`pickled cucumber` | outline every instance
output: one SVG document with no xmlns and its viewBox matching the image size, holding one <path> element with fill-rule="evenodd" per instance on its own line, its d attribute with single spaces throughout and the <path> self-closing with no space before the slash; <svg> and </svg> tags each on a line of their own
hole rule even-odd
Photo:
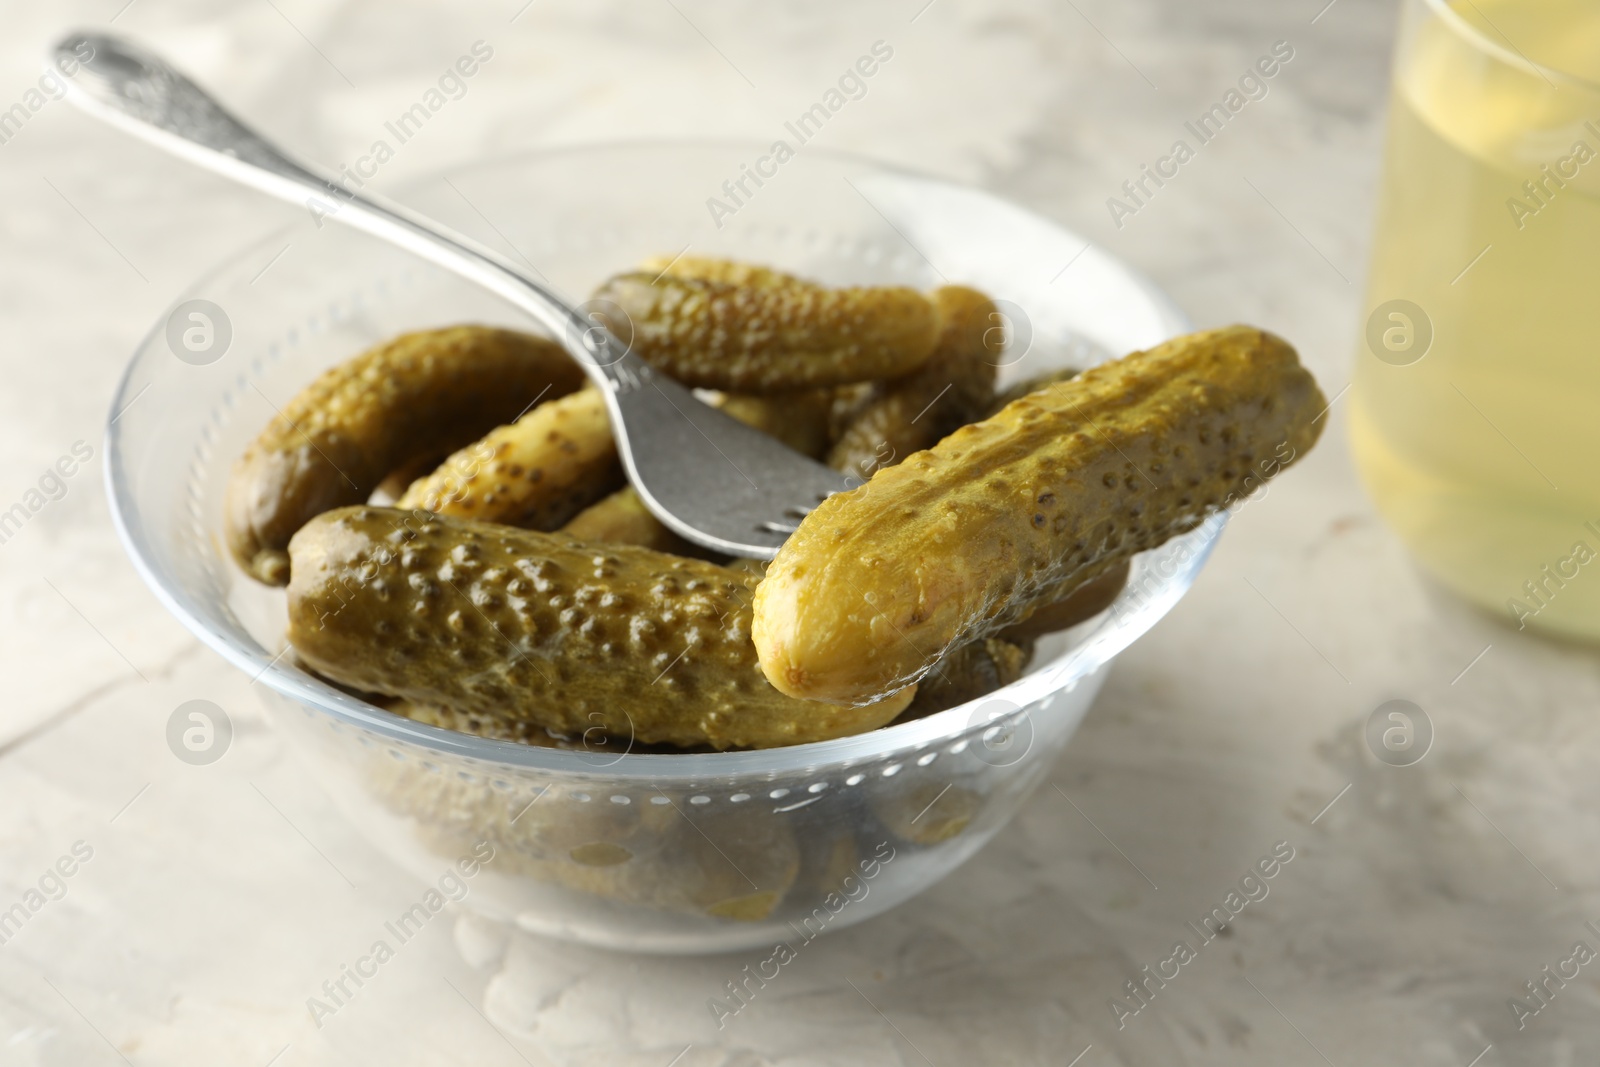
<svg viewBox="0 0 1600 1067">
<path fill-rule="evenodd" d="M 448 515 L 542 530 L 553 530 L 625 483 L 602 394 L 595 388 L 587 388 L 537 406 L 513 423 L 496 428 L 480 440 L 454 453 L 429 475 L 414 482 L 394 505 L 402 509 L 424 509 Z"/>
<path fill-rule="evenodd" d="M 289 579 L 286 548 L 292 535 L 307 521 L 330 508 L 365 501 L 387 474 L 417 459 L 445 454 L 513 418 L 538 397 L 557 398 L 580 388 L 586 377 L 559 345 L 538 337 L 478 325 L 404 334 L 327 371 L 285 405 L 235 464 L 225 498 L 225 540 L 244 571 L 267 584 L 282 585 Z"/>
<path fill-rule="evenodd" d="M 763 678 L 749 634 L 755 575 L 626 545 L 595 545 L 555 535 L 419 512 L 362 506 L 327 512 L 303 527 L 290 544 L 289 639 L 303 661 L 336 682 L 484 719 L 534 722 L 555 733 L 574 737 L 597 725 L 612 737 L 689 747 L 765 747 L 821 740 L 870 730 L 893 719 L 914 696 L 909 690 L 870 704 L 846 708 L 785 697 Z"/>
<path fill-rule="evenodd" d="M 663 372 L 687 385 L 743 393 L 785 392 L 903 375 L 923 365 L 933 350 L 938 326 L 932 303 L 918 291 L 902 287 L 832 289 L 803 282 L 768 285 L 740 285 L 706 278 L 639 272 L 614 276 L 596 292 L 597 313 L 617 336 L 629 339 L 634 352 Z"/>
<path fill-rule="evenodd" d="M 852 416 L 828 454 L 827 463 L 835 469 L 867 478 L 879 467 L 890 465 L 934 444 L 964 424 L 984 416 L 993 398 L 997 359 L 1001 346 L 999 333 L 990 328 L 996 305 L 983 293 L 961 286 L 944 286 L 931 294 L 938 314 L 939 337 L 933 354 L 921 368 L 906 376 L 878 384 Z"/>
<path fill-rule="evenodd" d="M 756 594 L 753 635 L 764 673 L 778 690 L 799 698 L 851 704 L 916 681 L 953 648 L 1010 626 L 1048 587 L 1098 578 L 1131 557 L 1197 525 L 1207 513 L 1290 464 L 1316 442 L 1326 401 L 1288 343 L 1259 330 L 1238 326 L 1190 335 L 1087 371 L 1074 380 L 1017 400 L 990 419 L 964 427 L 932 448 L 876 473 L 864 487 L 830 497 L 806 517 L 772 562 Z"/>
</svg>

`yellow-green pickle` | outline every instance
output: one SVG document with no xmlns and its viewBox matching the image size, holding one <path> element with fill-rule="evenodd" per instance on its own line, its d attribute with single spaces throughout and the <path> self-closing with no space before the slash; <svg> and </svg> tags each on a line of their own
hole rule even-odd
<svg viewBox="0 0 1600 1067">
<path fill-rule="evenodd" d="M 640 272 L 617 275 L 594 294 L 607 325 L 647 362 L 686 385 L 743 393 L 770 393 L 837 385 L 907 374 L 927 361 L 936 342 L 937 322 L 933 304 L 918 291 L 903 287 L 831 288 L 795 280 L 762 285 L 741 285 L 709 278 Z"/>
<path fill-rule="evenodd" d="M 394 506 L 404 509 L 420 508 L 450 515 L 541 530 L 556 529 L 586 507 L 625 484 L 601 392 L 587 388 L 537 406 L 513 423 L 496 428 L 485 437 L 448 457 L 434 472 L 414 482 Z"/>
<path fill-rule="evenodd" d="M 421 459 L 445 454 L 509 420 L 541 396 L 550 399 L 575 391 L 586 381 L 583 373 L 558 344 L 535 336 L 477 325 L 405 334 L 328 370 L 286 404 L 235 464 L 225 502 L 225 534 L 230 551 L 243 569 L 260 581 L 279 586 L 288 580 L 287 544 L 303 523 L 332 508 L 365 501 L 390 472 Z"/>
<path fill-rule="evenodd" d="M 620 544 L 598 545 L 549 534 L 419 512 L 360 506 L 327 512 L 303 527 L 290 544 L 289 639 L 302 659 L 321 674 L 349 686 L 487 719 L 534 721 L 558 734 L 577 735 L 598 724 L 613 737 L 690 747 L 765 747 L 828 739 L 873 729 L 893 719 L 915 695 L 908 689 L 871 704 L 847 707 L 797 700 L 773 690 L 760 671 L 750 637 L 751 600 L 759 577 L 713 564 Z"/>
<path fill-rule="evenodd" d="M 916 681 L 952 649 L 1020 621 L 1047 589 L 1074 587 L 1119 567 L 1131 556 L 1196 526 L 1205 515 L 1287 466 L 1316 442 L 1326 401 L 1289 344 L 1257 329 L 1233 327 L 1181 337 L 1023 397 L 984 421 L 961 428 L 932 448 L 875 474 L 865 486 L 829 498 L 807 516 L 768 568 L 756 594 L 753 634 L 763 669 L 775 687 L 792 696 L 847 705 Z"/>
</svg>

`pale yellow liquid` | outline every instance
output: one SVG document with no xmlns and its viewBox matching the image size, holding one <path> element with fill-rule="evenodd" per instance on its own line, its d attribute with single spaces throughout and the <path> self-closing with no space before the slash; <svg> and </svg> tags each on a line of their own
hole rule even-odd
<svg viewBox="0 0 1600 1067">
<path fill-rule="evenodd" d="M 1426 356 L 1411 365 L 1389 366 L 1362 344 L 1351 394 L 1352 441 L 1358 466 L 1381 511 L 1422 564 L 1448 586 L 1513 622 L 1588 638 L 1600 638 L 1600 95 L 1580 81 L 1600 82 L 1600 0 L 1476 0 L 1458 5 L 1461 14 L 1509 51 L 1580 77 L 1571 82 L 1492 57 L 1418 2 L 1404 20 L 1366 311 L 1399 297 L 1421 306 L 1434 326 L 1434 341 Z M 1547 181 L 1539 203 L 1522 186 L 1571 156 L 1580 140 L 1596 154 L 1559 188 Z M 1517 223 L 1507 202 L 1512 196 L 1538 211 Z M 1598 558 L 1579 563 L 1581 541 Z"/>
</svg>

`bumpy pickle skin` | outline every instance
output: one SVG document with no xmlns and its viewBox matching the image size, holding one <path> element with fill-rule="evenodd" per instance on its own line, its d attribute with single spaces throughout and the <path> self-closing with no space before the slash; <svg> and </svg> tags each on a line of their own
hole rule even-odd
<svg viewBox="0 0 1600 1067">
<path fill-rule="evenodd" d="M 225 502 L 225 537 L 231 553 L 245 571 L 265 584 L 282 585 L 288 580 L 287 545 L 295 532 L 318 513 L 365 500 L 389 473 L 419 458 L 446 454 L 515 416 L 542 393 L 549 399 L 571 393 L 583 384 L 586 376 L 557 343 L 533 336 L 479 325 L 404 334 L 326 371 L 285 405 L 234 465 Z"/>
<path fill-rule="evenodd" d="M 528 721 L 569 737 L 598 726 L 610 737 L 685 747 L 768 747 L 828 739 L 871 730 L 893 719 L 915 695 L 908 689 L 867 705 L 846 708 L 785 697 L 765 682 L 749 637 L 755 575 L 631 546 L 590 544 L 562 536 L 417 512 L 362 506 L 327 512 L 303 527 L 290 544 L 289 639 L 302 661 L 335 682 L 481 718 Z"/>
<path fill-rule="evenodd" d="M 879 466 L 888 466 L 929 447 L 963 425 L 985 415 L 993 399 L 997 362 L 1001 353 L 1001 335 L 992 322 L 997 308 L 985 294 L 963 286 L 944 286 L 931 294 L 938 315 L 939 335 L 933 354 L 919 370 L 898 379 L 878 384 L 849 419 L 826 458 L 832 468 L 867 479 Z"/>
<path fill-rule="evenodd" d="M 594 294 L 602 317 L 615 334 L 630 341 L 633 352 L 683 384 L 731 392 L 760 394 L 823 387 L 906 374 L 922 365 L 932 352 L 938 327 L 932 303 L 918 291 L 905 287 L 831 288 L 800 282 L 765 285 L 741 285 L 704 278 L 636 272 L 614 276 Z"/>
<path fill-rule="evenodd" d="M 1232 327 L 1181 337 L 1018 400 L 988 420 L 966 426 L 935 446 L 875 475 L 865 486 L 831 497 L 806 517 L 772 562 L 757 592 L 753 634 L 763 670 L 776 688 L 794 697 L 849 704 L 915 681 L 952 648 L 1012 625 L 1048 587 L 1090 580 L 1197 524 L 1209 513 L 1290 464 L 1316 443 L 1326 402 L 1288 343 L 1254 328 Z"/>
<path fill-rule="evenodd" d="M 602 394 L 597 389 L 587 388 L 533 408 L 513 423 L 492 429 L 485 437 L 449 456 L 434 472 L 414 482 L 394 505 L 405 510 L 422 509 L 452 516 L 547 531 L 561 526 L 594 502 L 625 484 Z"/>
</svg>

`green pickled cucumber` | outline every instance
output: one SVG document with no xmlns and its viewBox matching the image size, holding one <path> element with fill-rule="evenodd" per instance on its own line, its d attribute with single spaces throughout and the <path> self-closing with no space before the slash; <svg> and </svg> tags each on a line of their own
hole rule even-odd
<svg viewBox="0 0 1600 1067">
<path fill-rule="evenodd" d="M 933 354 L 921 368 L 904 377 L 877 384 L 853 413 L 828 454 L 827 463 L 835 469 L 867 478 L 880 466 L 887 466 L 928 448 L 964 424 L 984 416 L 993 399 L 997 360 L 1001 346 L 999 333 L 991 327 L 996 305 L 983 293 L 962 286 L 944 286 L 931 295 L 938 314 L 939 337 Z"/>
<path fill-rule="evenodd" d="M 1258 329 L 1233 327 L 1185 336 L 1087 371 L 1075 379 L 1017 400 L 990 419 L 962 428 L 936 445 L 874 475 L 865 486 L 830 497 L 808 515 L 780 550 L 757 590 L 753 634 L 763 671 L 776 688 L 794 697 L 850 704 L 916 681 L 952 649 L 1012 625 L 1048 589 L 1098 578 L 1135 554 L 1195 527 L 1210 513 L 1292 463 L 1317 441 L 1325 399 L 1288 344 Z"/>
<path fill-rule="evenodd" d="M 336 507 L 365 501 L 389 473 L 421 458 L 444 455 L 514 417 L 538 397 L 557 398 L 578 389 L 587 379 L 559 345 L 534 336 L 479 325 L 404 334 L 326 371 L 285 405 L 234 465 L 225 502 L 225 536 L 230 551 L 247 573 L 268 584 L 281 585 L 288 581 L 286 548 L 295 531 L 317 514 Z"/>
<path fill-rule="evenodd" d="M 741 285 L 707 278 L 637 272 L 614 276 L 595 293 L 597 315 L 644 360 L 686 385 L 740 393 L 771 393 L 830 386 L 907 374 L 923 364 L 934 349 L 937 327 L 933 306 L 920 292 L 902 287 L 832 289 L 803 282 L 763 285 Z"/>
<path fill-rule="evenodd" d="M 534 722 L 555 733 L 574 737 L 597 725 L 612 737 L 687 747 L 766 747 L 822 740 L 870 730 L 893 719 L 913 698 L 909 690 L 864 706 L 846 708 L 785 697 L 766 683 L 750 640 L 751 601 L 758 577 L 715 565 L 626 545 L 597 545 L 548 534 L 418 512 L 363 506 L 327 512 L 303 527 L 290 544 L 289 640 L 305 663 L 336 682 L 485 719 Z"/>
<path fill-rule="evenodd" d="M 553 530 L 625 483 L 602 394 L 597 389 L 587 388 L 537 406 L 511 424 L 498 427 L 483 438 L 451 455 L 432 473 L 415 481 L 394 505 L 402 509 L 423 509 L 448 515 L 541 530 Z"/>
</svg>

